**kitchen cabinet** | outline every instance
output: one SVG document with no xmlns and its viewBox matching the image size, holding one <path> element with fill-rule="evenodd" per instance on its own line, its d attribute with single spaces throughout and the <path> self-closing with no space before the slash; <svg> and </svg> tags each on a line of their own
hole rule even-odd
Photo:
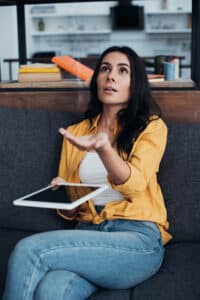
<svg viewBox="0 0 200 300">
<path fill-rule="evenodd" d="M 191 34 L 191 26 L 192 28 L 191 19 L 191 11 L 187 11 L 181 10 L 174 11 L 164 10 L 159 10 L 161 11 L 151 12 L 146 12 L 145 16 L 146 32 L 146 33 L 151 34 L 157 34 L 170 33 L 170 34 L 174 33 L 179 34 L 177 33 L 183 34 L 181 33 L 187 34 L 187 33 Z"/>
</svg>

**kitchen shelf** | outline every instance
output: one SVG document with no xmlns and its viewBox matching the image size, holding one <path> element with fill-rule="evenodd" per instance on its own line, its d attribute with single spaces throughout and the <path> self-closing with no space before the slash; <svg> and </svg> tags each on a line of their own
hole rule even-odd
<svg viewBox="0 0 200 300">
<path fill-rule="evenodd" d="M 47 36 L 54 35 L 52 36 L 59 35 L 80 35 L 97 34 L 110 34 L 111 32 L 111 30 L 107 30 L 103 31 L 81 31 L 65 32 L 50 32 L 52 31 L 46 32 L 48 31 L 44 32 L 33 32 L 32 35 L 33 36 L 37 37 L 42 36 Z"/>
<path fill-rule="evenodd" d="M 80 17 L 84 16 L 88 17 L 97 16 L 109 16 L 109 13 L 99 13 L 97 10 L 96 12 L 91 14 L 86 12 L 78 13 L 62 13 L 64 14 L 58 13 L 44 13 L 35 15 L 31 15 L 29 16 L 33 19 L 46 18 L 52 18 L 69 17 Z"/>
<path fill-rule="evenodd" d="M 191 14 L 191 11 L 187 10 L 188 11 L 180 10 L 175 11 L 169 10 L 159 10 L 157 11 L 148 11 L 147 10 L 146 15 L 155 15 L 170 14 Z"/>
<path fill-rule="evenodd" d="M 54 35 L 70 35 L 81 34 L 79 35 L 86 34 L 109 34 L 112 32 L 109 30 L 102 31 L 98 31 L 94 30 L 96 31 L 80 31 L 66 32 L 52 31 L 38 32 L 34 32 L 33 31 L 32 36 L 37 36 Z"/>
<path fill-rule="evenodd" d="M 146 33 L 149 34 L 157 34 L 162 33 L 160 34 L 167 33 L 191 33 L 191 29 L 185 28 L 187 29 L 150 29 L 146 30 Z"/>
</svg>

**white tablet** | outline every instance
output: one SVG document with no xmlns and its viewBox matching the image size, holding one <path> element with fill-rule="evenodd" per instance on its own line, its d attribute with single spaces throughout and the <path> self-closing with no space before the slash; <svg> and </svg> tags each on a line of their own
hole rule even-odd
<svg viewBox="0 0 200 300">
<path fill-rule="evenodd" d="M 108 188 L 108 185 L 87 184 L 77 183 L 71 183 L 65 182 L 60 185 L 56 190 L 53 190 L 51 185 L 49 185 L 32 193 L 28 194 L 13 201 L 13 204 L 19 206 L 24 206 L 44 208 L 59 209 L 63 209 L 70 210 L 75 208 L 85 202 L 100 194 Z"/>
</svg>

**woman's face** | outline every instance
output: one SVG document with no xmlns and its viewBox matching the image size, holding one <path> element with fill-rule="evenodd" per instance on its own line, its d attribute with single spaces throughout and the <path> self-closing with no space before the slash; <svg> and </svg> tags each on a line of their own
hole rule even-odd
<svg viewBox="0 0 200 300">
<path fill-rule="evenodd" d="M 104 104 L 111 105 L 118 105 L 121 107 L 127 106 L 127 103 L 129 99 L 130 93 L 131 76 L 130 73 L 131 72 L 130 68 L 130 64 L 128 59 L 126 55 L 120 52 L 111 52 L 106 54 L 103 59 L 101 63 L 99 73 L 97 77 L 97 83 L 98 97 L 100 101 Z"/>
</svg>

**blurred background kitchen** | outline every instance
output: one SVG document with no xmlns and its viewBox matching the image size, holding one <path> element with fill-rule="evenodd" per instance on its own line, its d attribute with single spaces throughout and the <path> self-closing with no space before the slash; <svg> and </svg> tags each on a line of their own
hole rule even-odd
<svg viewBox="0 0 200 300">
<path fill-rule="evenodd" d="M 56 3 L 25 6 L 27 64 L 33 60 L 40 62 L 46 58 L 47 62 L 53 55 L 69 55 L 93 67 L 98 56 L 106 47 L 113 45 L 126 45 L 132 47 L 144 60 L 148 73 L 157 73 L 156 69 L 156 58 L 167 56 L 178 57 L 180 62 L 180 70 L 179 74 L 181 78 L 191 78 L 191 28 L 192 22 L 191 17 L 192 5 L 191 0 L 139 0 L 129 1 L 126 0 L 122 1 L 82 2 L 60 4 Z M 17 15 L 15 6 L 1 6 L 0 9 L 0 58 L 1 80 L 5 81 L 10 80 L 17 80 L 19 64 L 18 57 Z M 120 5 L 120 9 L 115 6 Z"/>
</svg>

